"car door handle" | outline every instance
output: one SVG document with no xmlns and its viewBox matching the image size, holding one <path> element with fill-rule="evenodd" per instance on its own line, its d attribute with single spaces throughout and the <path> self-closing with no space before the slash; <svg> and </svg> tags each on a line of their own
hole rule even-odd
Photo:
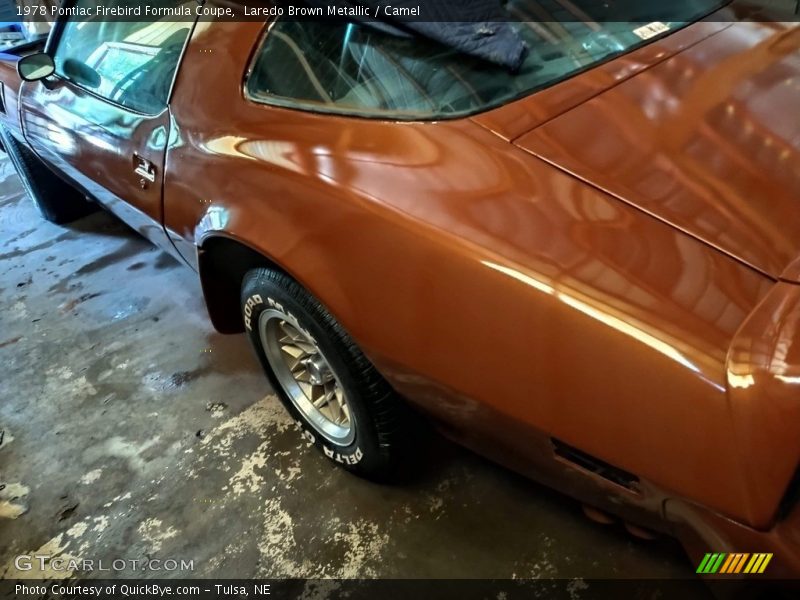
<svg viewBox="0 0 800 600">
<path fill-rule="evenodd" d="M 155 181 L 156 175 L 156 170 L 154 164 L 150 161 L 138 155 L 134 155 L 134 173 L 144 179 L 152 183 Z"/>
</svg>

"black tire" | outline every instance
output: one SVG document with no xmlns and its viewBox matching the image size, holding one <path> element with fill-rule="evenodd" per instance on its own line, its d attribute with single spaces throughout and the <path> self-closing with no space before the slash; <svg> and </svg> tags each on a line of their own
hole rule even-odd
<svg viewBox="0 0 800 600">
<path fill-rule="evenodd" d="M 0 125 L 0 136 L 4 147 L 27 193 L 42 216 L 48 221 L 58 224 L 63 224 L 76 220 L 97 210 L 96 205 L 88 201 L 85 196 L 58 177 L 30 150 L 22 144 L 4 127 Z"/>
<path fill-rule="evenodd" d="M 349 471 L 366 478 L 384 480 L 394 474 L 408 436 L 402 435 L 408 424 L 408 414 L 405 404 L 328 311 L 295 281 L 283 273 L 259 267 L 247 273 L 242 284 L 241 306 L 247 334 L 264 369 L 277 395 L 300 429 L 304 437 L 315 445 L 326 457 Z M 332 442 L 297 407 L 281 384 L 267 356 L 260 332 L 261 317 L 264 312 L 275 309 L 277 304 L 280 310 L 288 313 L 311 336 L 329 364 L 344 392 L 350 412 L 350 423 L 355 432 L 355 439 L 345 445 Z"/>
</svg>

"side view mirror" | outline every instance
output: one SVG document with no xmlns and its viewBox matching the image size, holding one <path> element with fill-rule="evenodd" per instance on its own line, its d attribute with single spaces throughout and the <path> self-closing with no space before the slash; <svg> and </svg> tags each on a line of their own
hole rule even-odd
<svg viewBox="0 0 800 600">
<path fill-rule="evenodd" d="M 20 77 L 26 81 L 38 81 L 50 76 L 55 72 L 55 66 L 52 57 L 45 53 L 40 52 L 22 57 L 17 63 L 17 71 Z"/>
<path fill-rule="evenodd" d="M 62 67 L 64 76 L 73 81 L 88 88 L 93 89 L 99 87 L 102 81 L 99 73 L 94 69 L 81 61 L 71 58 L 67 58 L 63 63 Z"/>
</svg>

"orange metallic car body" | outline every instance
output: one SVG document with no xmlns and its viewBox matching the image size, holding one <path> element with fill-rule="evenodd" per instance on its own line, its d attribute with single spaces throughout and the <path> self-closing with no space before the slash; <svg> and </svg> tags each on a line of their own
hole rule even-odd
<svg viewBox="0 0 800 600">
<path fill-rule="evenodd" d="M 189 41 L 176 80 L 169 110 L 157 119 L 129 118 L 122 128 L 70 122 L 71 107 L 98 100 L 74 87 L 13 82 L 6 71 L 6 106 L 13 109 L 7 125 L 49 163 L 147 236 L 199 271 L 213 322 L 223 332 L 241 331 L 237 288 L 244 270 L 258 263 L 274 264 L 294 277 L 328 308 L 401 395 L 440 423 L 445 433 L 481 453 L 584 501 L 637 523 L 678 535 L 692 555 L 711 551 L 775 552 L 770 575 L 800 575 L 800 510 L 791 494 L 800 461 L 800 29 L 793 25 L 708 19 L 522 100 L 470 118 L 428 123 L 405 123 L 318 114 L 260 104 L 247 99 L 242 85 L 251 56 L 265 33 L 264 23 L 199 23 Z M 168 133 L 156 184 L 142 191 L 128 160 L 159 131 Z M 554 452 L 564 444 L 635 477 L 635 483 L 624 487 Z M 122 149 L 114 161 L 102 149 L 110 144 Z M 70 139 L 73 155 L 53 149 Z"/>
</svg>

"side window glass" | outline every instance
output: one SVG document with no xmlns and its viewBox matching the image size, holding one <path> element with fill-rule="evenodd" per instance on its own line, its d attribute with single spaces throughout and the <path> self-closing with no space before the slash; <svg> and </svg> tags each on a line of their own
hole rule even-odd
<svg viewBox="0 0 800 600">
<path fill-rule="evenodd" d="M 434 113 L 442 103 L 450 109 L 452 103 L 469 109 L 472 99 L 464 90 L 465 86 L 453 72 L 437 63 L 440 58 L 448 58 L 454 52 L 419 38 L 398 37 L 382 33 L 373 28 L 344 22 L 306 22 L 278 20 L 271 28 L 257 56 L 247 89 L 253 99 L 267 102 L 274 101 L 330 110 L 363 114 L 387 113 L 424 116 Z"/>
<path fill-rule="evenodd" d="M 57 74 L 98 95 L 132 110 L 148 114 L 157 114 L 166 107 L 171 86 L 181 53 L 192 26 L 192 21 L 175 22 L 164 19 L 137 22 L 88 20 L 69 20 L 62 31 L 54 57 Z M 95 0 L 78 0 L 77 6 L 95 6 Z M 122 4 L 124 0 L 111 1 L 113 5 Z"/>
</svg>

